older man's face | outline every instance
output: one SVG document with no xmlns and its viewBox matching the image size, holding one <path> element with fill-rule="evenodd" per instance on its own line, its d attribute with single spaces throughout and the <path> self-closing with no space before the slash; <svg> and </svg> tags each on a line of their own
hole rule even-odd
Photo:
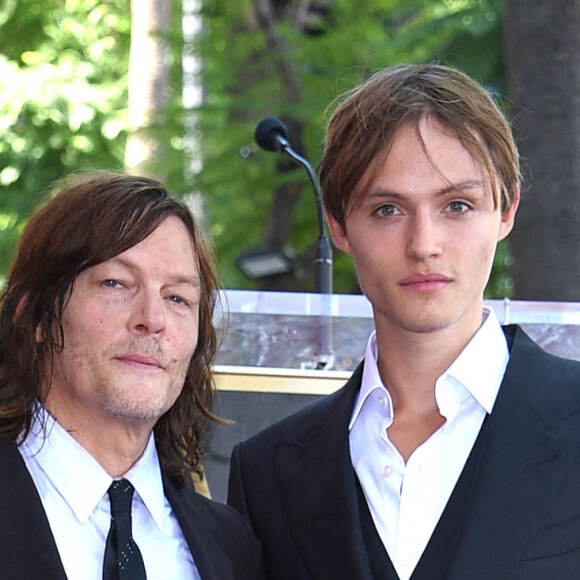
<svg viewBox="0 0 580 580">
<path fill-rule="evenodd" d="M 160 416 L 171 407 L 181 392 L 190 360 L 196 347 L 198 334 L 200 287 L 196 256 L 189 233 L 182 222 L 176 217 L 168 217 L 142 242 L 109 260 L 83 271 L 77 278 L 63 315 L 64 349 L 56 355 L 52 378 L 45 405 L 65 428 L 93 431 L 118 423 L 151 428 Z"/>
</svg>

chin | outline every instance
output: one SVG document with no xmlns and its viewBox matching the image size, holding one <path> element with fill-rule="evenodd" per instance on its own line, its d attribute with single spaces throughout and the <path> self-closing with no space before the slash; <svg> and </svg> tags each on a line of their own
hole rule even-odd
<svg viewBox="0 0 580 580">
<path fill-rule="evenodd" d="M 128 421 L 145 422 L 149 422 L 157 420 L 168 408 L 167 402 L 168 396 L 167 392 L 161 393 L 156 392 L 152 393 L 140 393 L 146 396 L 128 398 L 124 397 L 109 396 L 101 400 L 101 402 L 109 414 Z"/>
<path fill-rule="evenodd" d="M 447 325 L 441 324 L 442 325 L 430 324 L 417 324 L 415 325 L 409 325 L 407 328 L 408 331 L 417 334 L 431 334 L 445 329 Z"/>
<path fill-rule="evenodd" d="M 403 321 L 403 326 L 407 331 L 420 334 L 425 334 L 434 333 L 449 328 L 454 324 L 455 320 L 451 320 L 447 318 L 437 317 L 433 316 L 428 318 L 420 318 L 413 320 L 409 320 Z"/>
<path fill-rule="evenodd" d="M 163 409 L 140 406 L 120 405 L 110 406 L 108 410 L 110 414 L 116 416 L 117 418 L 132 422 L 150 423 L 150 422 L 155 421 L 164 413 Z"/>
</svg>

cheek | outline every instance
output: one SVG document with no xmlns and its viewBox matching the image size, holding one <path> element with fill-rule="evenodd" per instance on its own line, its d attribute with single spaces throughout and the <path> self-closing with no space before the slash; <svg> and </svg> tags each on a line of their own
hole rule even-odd
<svg viewBox="0 0 580 580">
<path fill-rule="evenodd" d="M 89 384 L 95 374 L 98 365 L 96 356 L 94 351 L 86 347 L 86 344 L 69 340 L 65 342 L 65 348 L 59 353 L 55 354 L 54 363 L 51 376 L 53 385 L 66 386 L 76 389 L 83 390 L 84 385 Z"/>
<path fill-rule="evenodd" d="M 176 366 L 179 372 L 186 373 L 188 368 L 195 349 L 191 349 L 188 344 L 188 346 L 181 349 L 176 353 Z"/>
<path fill-rule="evenodd" d="M 406 261 L 401 249 L 391 242 L 383 239 L 377 239 L 355 244 L 351 244 L 353 258 L 359 279 L 364 278 L 370 279 L 377 278 L 384 279 L 392 276 L 403 268 Z"/>
<path fill-rule="evenodd" d="M 351 239 L 349 249 L 356 266 L 360 266 L 362 270 L 366 267 L 370 268 L 374 262 L 387 260 L 389 256 L 384 252 L 379 251 L 383 247 L 383 243 L 378 239 L 368 239 L 365 237 L 358 237 L 355 239 Z"/>
<path fill-rule="evenodd" d="M 67 319 L 63 319 L 64 347 L 64 352 L 68 352 L 75 356 L 76 352 L 86 349 L 85 345 L 91 342 L 85 327 L 75 325 L 74 320 L 70 321 Z"/>
<path fill-rule="evenodd" d="M 97 350 L 101 348 L 105 348 L 112 339 L 114 335 L 114 330 L 110 324 L 105 324 L 101 318 L 83 316 L 83 314 L 81 314 L 71 319 L 63 320 L 63 327 L 65 344 L 65 348 L 78 349 Z"/>
<path fill-rule="evenodd" d="M 464 246 L 462 250 L 464 267 L 466 271 L 471 271 L 474 278 L 478 277 L 485 278 L 485 283 L 489 276 L 493 263 L 496 247 L 495 243 L 489 241 L 485 241 L 479 244 L 472 244 Z"/>
<path fill-rule="evenodd" d="M 196 320 L 194 325 L 188 324 L 182 325 L 177 330 L 174 335 L 176 339 L 173 343 L 173 355 L 177 364 L 181 368 L 185 367 L 187 369 L 190 360 L 196 348 L 198 340 L 198 325 Z"/>
</svg>

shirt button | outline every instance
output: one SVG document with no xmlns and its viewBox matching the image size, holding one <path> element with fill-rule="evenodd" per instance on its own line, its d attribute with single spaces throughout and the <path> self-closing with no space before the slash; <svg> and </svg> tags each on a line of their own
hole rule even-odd
<svg viewBox="0 0 580 580">
<path fill-rule="evenodd" d="M 381 395 L 378 399 L 379 404 L 383 406 L 386 404 L 387 400 L 385 396 Z"/>
<path fill-rule="evenodd" d="M 393 472 L 393 470 L 392 466 L 388 465 L 387 465 L 383 467 L 383 476 L 387 478 L 391 476 Z"/>
</svg>

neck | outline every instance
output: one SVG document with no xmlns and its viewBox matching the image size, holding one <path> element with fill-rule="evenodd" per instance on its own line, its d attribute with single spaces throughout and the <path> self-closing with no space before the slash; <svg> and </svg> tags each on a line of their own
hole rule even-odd
<svg viewBox="0 0 580 580">
<path fill-rule="evenodd" d="M 388 433 L 390 439 L 406 462 L 417 447 L 425 441 L 444 424 L 445 420 L 439 411 L 435 396 L 435 381 L 446 370 L 459 354 L 466 343 L 449 340 L 449 337 L 435 335 L 418 335 L 405 341 L 398 340 L 391 335 L 381 335 L 377 328 L 378 366 L 382 381 L 388 389 L 393 402 L 394 417 Z"/>
<path fill-rule="evenodd" d="M 130 422 L 111 419 L 104 421 L 102 417 L 98 419 L 93 416 L 79 416 L 72 413 L 70 409 L 60 409 L 51 404 L 51 400 L 46 400 L 44 404 L 45 408 L 72 437 L 93 456 L 108 474 L 115 478 L 122 476 L 141 458 L 147 446 L 153 425 L 138 422 Z"/>
<path fill-rule="evenodd" d="M 82 433 L 71 432 L 71 434 L 99 463 L 108 474 L 115 478 L 123 476 L 142 456 L 146 448 L 149 438 L 149 432 L 144 436 L 137 436 L 132 432 L 127 432 L 123 430 L 117 430 L 116 436 L 111 433 L 112 437 L 106 437 L 90 438 Z"/>
<path fill-rule="evenodd" d="M 436 410 L 434 390 L 436 381 L 459 355 L 477 331 L 481 322 L 480 318 L 473 321 L 463 329 L 455 327 L 432 332 L 419 333 L 399 330 L 395 332 L 387 325 L 377 324 L 378 369 L 383 382 L 387 387 L 392 397 L 395 410 L 414 409 L 424 412 L 428 409 Z"/>
</svg>

